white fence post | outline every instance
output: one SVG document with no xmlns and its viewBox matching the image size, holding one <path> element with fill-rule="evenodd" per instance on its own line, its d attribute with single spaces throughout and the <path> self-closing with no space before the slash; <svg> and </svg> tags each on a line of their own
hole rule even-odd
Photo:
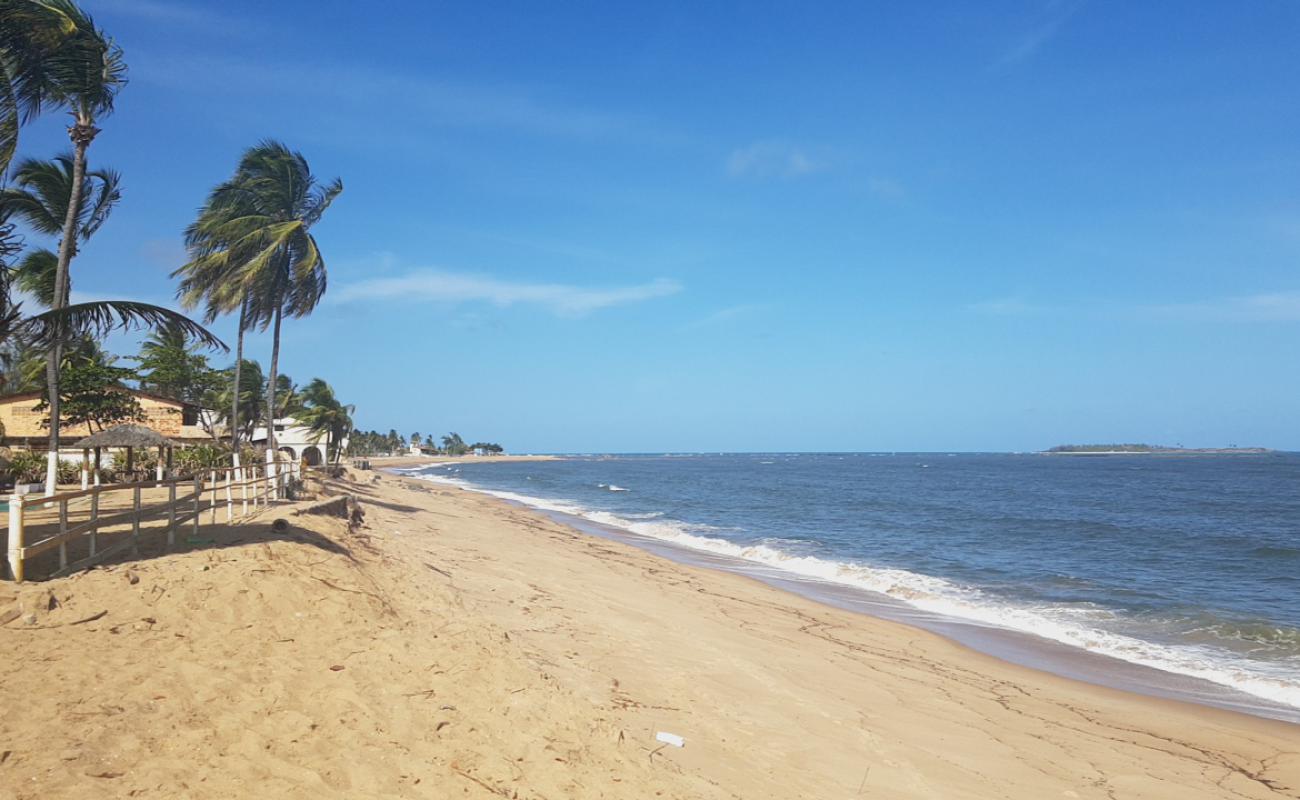
<svg viewBox="0 0 1300 800">
<path fill-rule="evenodd" d="M 24 578 L 23 551 L 24 543 L 24 496 L 14 494 L 9 497 L 9 505 L 8 558 L 11 578 L 16 582 L 21 583 Z"/>
<path fill-rule="evenodd" d="M 270 494 L 279 488 L 275 485 L 277 473 L 276 453 L 268 448 L 266 455 L 266 472 L 265 474 L 269 501 Z"/>
</svg>

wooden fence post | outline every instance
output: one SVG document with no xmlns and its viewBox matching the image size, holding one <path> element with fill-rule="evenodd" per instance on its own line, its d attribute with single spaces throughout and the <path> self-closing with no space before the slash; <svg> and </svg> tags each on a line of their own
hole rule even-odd
<svg viewBox="0 0 1300 800">
<path fill-rule="evenodd" d="M 66 537 L 68 526 L 67 511 L 67 499 L 61 499 L 59 502 L 59 531 L 60 539 L 58 551 L 59 553 L 59 567 L 61 571 L 67 567 L 67 546 Z"/>
<path fill-rule="evenodd" d="M 194 479 L 194 510 L 192 529 L 192 539 L 198 539 L 201 512 L 200 501 L 202 490 L 201 472 L 196 472 Z"/>
<path fill-rule="evenodd" d="M 228 471 L 226 476 L 225 489 L 227 512 L 227 523 L 232 522 L 234 518 L 233 503 L 233 492 L 232 487 L 233 471 Z"/>
<path fill-rule="evenodd" d="M 91 498 L 91 508 L 90 513 L 91 519 L 91 523 L 89 543 L 89 555 L 94 556 L 97 552 L 97 539 L 98 517 L 99 497 L 101 490 L 100 484 L 96 484 L 92 489 Z"/>
<path fill-rule="evenodd" d="M 176 510 L 176 479 L 170 476 L 168 484 L 169 490 L 168 494 L 169 498 L 168 503 L 168 524 L 166 541 L 169 551 L 175 544 Z"/>
<path fill-rule="evenodd" d="M 24 496 L 14 494 L 9 497 L 9 505 L 8 558 L 11 578 L 16 582 L 22 583 L 24 577 L 23 552 L 24 542 Z"/>
<path fill-rule="evenodd" d="M 140 516 L 141 502 L 141 487 L 138 482 L 134 485 L 133 496 L 132 549 L 131 547 L 132 555 L 138 557 L 139 553 Z"/>
<path fill-rule="evenodd" d="M 212 484 L 212 494 L 210 502 L 211 523 L 215 525 L 217 521 L 217 498 L 219 486 L 217 479 L 215 470 L 210 470 L 210 480 Z"/>
</svg>

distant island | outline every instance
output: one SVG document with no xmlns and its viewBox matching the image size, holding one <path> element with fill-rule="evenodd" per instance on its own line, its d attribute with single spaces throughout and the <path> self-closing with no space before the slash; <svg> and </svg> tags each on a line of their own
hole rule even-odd
<svg viewBox="0 0 1300 800">
<path fill-rule="evenodd" d="M 1146 444 L 1068 444 L 1055 446 L 1043 452 L 1049 455 L 1117 455 L 1150 454 L 1218 455 L 1222 454 L 1239 455 L 1264 454 L 1274 452 L 1267 448 L 1253 447 L 1203 448 L 1186 448 L 1179 446 L 1166 446 Z"/>
</svg>

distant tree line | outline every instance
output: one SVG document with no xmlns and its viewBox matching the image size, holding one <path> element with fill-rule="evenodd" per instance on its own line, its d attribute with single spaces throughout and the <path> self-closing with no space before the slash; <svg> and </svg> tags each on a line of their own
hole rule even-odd
<svg viewBox="0 0 1300 800">
<path fill-rule="evenodd" d="M 432 434 L 425 436 L 417 431 L 404 438 L 393 428 L 386 434 L 375 431 L 354 430 L 349 438 L 348 453 L 354 456 L 372 456 L 405 452 L 412 446 L 426 453 L 454 456 L 459 456 L 478 451 L 490 454 L 504 453 L 504 448 L 497 443 L 477 442 L 468 445 L 460 434 L 452 432 L 439 438 Z"/>
<path fill-rule="evenodd" d="M 1070 444 L 1054 446 L 1047 451 L 1051 453 L 1074 452 L 1149 452 L 1159 449 L 1167 449 L 1148 444 L 1140 444 L 1130 443 L 1128 444 L 1088 444 L 1082 445 Z"/>
</svg>

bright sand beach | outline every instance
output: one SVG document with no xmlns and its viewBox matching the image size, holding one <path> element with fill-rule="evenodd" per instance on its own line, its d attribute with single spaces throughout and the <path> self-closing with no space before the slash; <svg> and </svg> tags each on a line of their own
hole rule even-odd
<svg viewBox="0 0 1300 800">
<path fill-rule="evenodd" d="M 0 798 L 121 797 L 918 798 L 1300 798 L 1300 726 L 1104 689 L 1002 662 L 923 631 L 822 605 L 735 575 L 675 564 L 621 543 L 596 538 L 492 497 L 363 471 L 331 488 L 360 498 L 366 521 L 352 531 L 337 517 L 290 516 L 286 506 L 218 534 L 217 547 L 121 564 L 46 583 L 3 587 L 0 612 L 18 606 L 23 614 L 0 629 Z M 681 749 L 655 741 L 660 730 L 686 738 Z M 293 521 L 287 534 L 269 530 L 275 515 Z"/>
</svg>

